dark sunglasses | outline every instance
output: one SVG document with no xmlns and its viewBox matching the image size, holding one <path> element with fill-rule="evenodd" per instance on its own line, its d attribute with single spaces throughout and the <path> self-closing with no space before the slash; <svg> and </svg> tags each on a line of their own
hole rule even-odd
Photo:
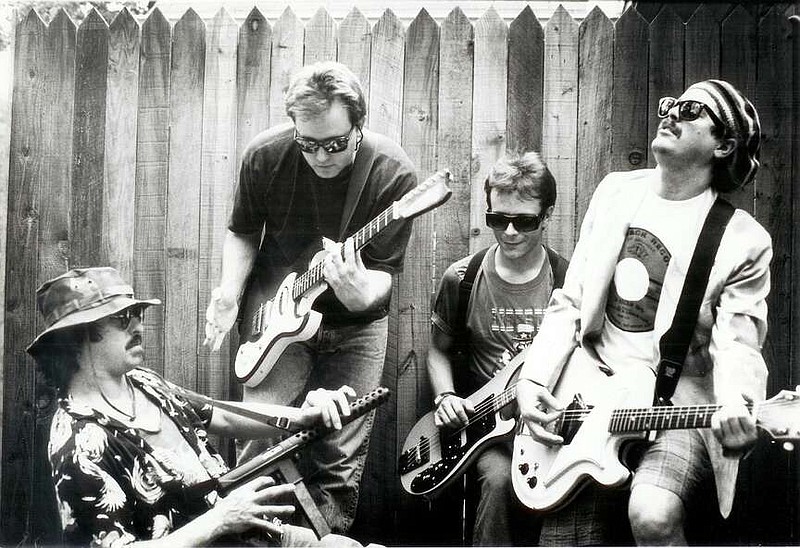
<svg viewBox="0 0 800 548">
<path fill-rule="evenodd" d="M 513 223 L 516 230 L 520 232 L 531 232 L 538 229 L 542 220 L 542 215 L 536 215 L 525 214 L 517 215 L 509 215 L 493 212 L 485 212 L 485 221 L 488 227 L 494 230 L 506 230 L 509 223 Z"/>
<path fill-rule="evenodd" d="M 679 101 L 672 97 L 664 97 L 659 100 L 658 109 L 658 116 L 661 118 L 667 118 L 670 110 L 676 106 L 678 107 L 678 116 L 680 120 L 693 121 L 699 118 L 704 109 L 717 127 L 724 128 L 725 126 L 713 111 L 705 104 L 701 102 L 692 100 L 687 100 Z"/>
<path fill-rule="evenodd" d="M 138 319 L 140 322 L 144 320 L 144 307 L 139 306 L 135 306 L 126 309 L 118 313 L 108 316 L 108 318 L 117 322 L 122 330 L 126 330 L 134 318 Z"/>
<path fill-rule="evenodd" d="M 295 128 L 294 135 L 294 140 L 302 152 L 311 154 L 315 153 L 319 148 L 323 148 L 327 153 L 338 153 L 347 149 L 354 127 L 361 130 L 355 126 L 351 126 L 351 128 L 346 134 L 319 141 L 311 138 L 301 136 Z"/>
</svg>

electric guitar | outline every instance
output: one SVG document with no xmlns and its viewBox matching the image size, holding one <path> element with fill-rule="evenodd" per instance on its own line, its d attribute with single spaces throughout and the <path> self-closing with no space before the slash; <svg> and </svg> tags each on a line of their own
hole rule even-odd
<svg viewBox="0 0 800 548">
<path fill-rule="evenodd" d="M 516 406 L 510 404 L 516 401 L 516 382 L 526 352 L 522 351 L 486 384 L 467 398 L 474 405 L 475 413 L 470 417 L 466 426 L 457 429 L 437 427 L 434 422 L 435 410 L 427 413 L 413 427 L 406 438 L 399 459 L 398 467 L 402 486 L 407 493 L 414 495 L 434 496 L 460 476 L 485 447 L 511 437 L 516 423 Z"/>
<path fill-rule="evenodd" d="M 267 375 L 288 345 L 295 342 L 308 340 L 318 329 L 323 315 L 311 309 L 313 303 L 328 287 L 323 277 L 322 259 L 329 253 L 322 250 L 314 256 L 308 271 L 301 275 L 291 273 L 285 277 L 275 292 L 270 291 L 261 300 L 258 295 L 248 295 L 247 303 L 240 332 L 242 342 L 235 357 L 234 370 L 237 380 L 249 387 L 257 386 Z M 447 201 L 452 193 L 447 184 L 450 174 L 446 170 L 435 174 L 395 202 L 352 236 L 357 252 L 393 222 L 402 219 L 411 219 L 435 208 Z M 275 295 L 272 299 L 266 300 L 270 295 Z"/>
<path fill-rule="evenodd" d="M 568 504 L 582 488 L 592 481 L 608 487 L 623 487 L 633 475 L 623 463 L 626 449 L 624 442 L 643 438 L 651 431 L 675 429 L 710 428 L 712 416 L 721 406 L 714 404 L 651 407 L 656 375 L 649 369 L 632 373 L 621 373 L 608 377 L 587 360 L 573 360 L 565 370 L 553 393 L 562 402 L 571 401 L 561 416 L 548 426 L 548 430 L 565 438 L 562 445 L 548 446 L 535 440 L 521 420 L 514 441 L 511 473 L 514 492 L 520 501 L 531 510 L 554 511 Z M 797 392 L 783 391 L 770 399 L 749 406 L 758 426 L 775 439 L 786 441 L 800 438 L 800 396 Z M 725 458 L 723 464 L 715 469 L 715 478 L 718 484 L 734 486 L 725 489 L 734 489 L 739 458 Z"/>
</svg>

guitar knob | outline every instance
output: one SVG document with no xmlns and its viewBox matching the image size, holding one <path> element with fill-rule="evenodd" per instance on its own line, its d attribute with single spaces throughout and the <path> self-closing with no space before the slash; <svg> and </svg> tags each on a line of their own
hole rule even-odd
<svg viewBox="0 0 800 548">
<path fill-rule="evenodd" d="M 531 476 L 533 477 L 528 478 L 527 482 L 529 486 L 531 489 L 535 488 L 536 484 L 537 484 L 538 480 L 536 476 Z"/>
<path fill-rule="evenodd" d="M 794 450 L 794 445 L 792 442 L 788 442 L 788 441 L 783 443 L 783 449 L 788 452 L 790 452 Z"/>
<path fill-rule="evenodd" d="M 522 475 L 527 475 L 529 470 L 529 465 L 526 463 L 520 463 L 518 467 Z"/>
</svg>

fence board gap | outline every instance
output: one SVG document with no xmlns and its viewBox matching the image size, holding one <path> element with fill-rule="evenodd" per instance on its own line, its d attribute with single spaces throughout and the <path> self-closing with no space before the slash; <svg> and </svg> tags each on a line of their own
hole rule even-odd
<svg viewBox="0 0 800 548">
<path fill-rule="evenodd" d="M 137 294 L 149 298 L 154 297 L 166 302 L 166 266 L 165 243 L 169 154 L 170 43 L 171 35 L 170 25 L 159 9 L 155 8 L 142 25 L 139 67 L 139 97 L 137 127 L 135 186 L 135 199 L 136 217 L 134 251 L 133 282 Z M 160 373 L 164 374 L 165 314 L 164 305 L 149 308 L 144 325 L 144 337 L 147 344 L 148 366 Z"/>
<path fill-rule="evenodd" d="M 575 212 L 577 159 L 578 75 L 579 56 L 578 45 L 578 26 L 565 9 L 560 5 L 545 27 L 545 53 L 544 62 L 545 70 L 542 156 L 556 180 L 558 196 L 551 222 L 545 236 L 547 243 L 564 256 L 570 257 L 575 243 L 576 223 Z"/>
<path fill-rule="evenodd" d="M 712 10 L 705 5 L 701 5 L 686 24 L 685 31 L 685 76 L 686 86 L 711 78 L 716 78 L 720 70 L 720 23 Z"/>
<path fill-rule="evenodd" d="M 508 38 L 508 71 L 507 126 L 508 150 L 519 153 L 532 150 L 541 152 L 542 140 L 542 117 L 544 69 L 544 32 L 530 6 L 526 6 L 514 21 L 509 25 Z"/>
<path fill-rule="evenodd" d="M 473 97 L 480 97 L 481 101 L 473 103 L 473 108 L 470 230 L 470 252 L 474 252 L 495 242 L 492 231 L 485 226 L 484 219 L 485 205 L 484 181 L 496 161 L 506 153 L 506 144 L 508 66 L 508 30 L 504 22 L 491 6 L 475 24 L 474 81 L 479 88 L 473 90 Z"/>
<path fill-rule="evenodd" d="M 336 22 L 324 8 L 320 7 L 306 25 L 305 30 L 305 39 L 304 64 L 307 65 L 322 61 L 335 61 L 337 56 L 337 43 Z"/>
<path fill-rule="evenodd" d="M 348 67 L 359 79 L 365 97 L 370 98 L 370 63 L 372 36 L 370 24 L 362 13 L 354 7 L 340 23 L 339 27 L 337 60 Z"/>
</svg>

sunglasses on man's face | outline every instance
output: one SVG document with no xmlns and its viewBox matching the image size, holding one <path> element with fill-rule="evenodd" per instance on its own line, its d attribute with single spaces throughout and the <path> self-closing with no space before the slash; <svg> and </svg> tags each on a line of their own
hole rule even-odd
<svg viewBox="0 0 800 548">
<path fill-rule="evenodd" d="M 355 126 L 351 126 L 351 128 L 346 134 L 329 138 L 324 140 L 318 140 L 302 136 L 295 129 L 294 134 L 294 140 L 303 153 L 315 154 L 320 147 L 328 153 L 338 153 L 347 149 L 350 137 Z"/>
<path fill-rule="evenodd" d="M 542 219 L 541 215 L 522 214 L 518 215 L 507 215 L 502 213 L 490 212 L 487 211 L 485 215 L 485 221 L 488 227 L 494 230 L 506 230 L 509 224 L 512 223 L 518 232 L 531 232 L 537 230 L 541 223 Z"/>
<path fill-rule="evenodd" d="M 678 116 L 679 120 L 692 121 L 697 120 L 705 109 L 714 124 L 723 129 L 725 126 L 712 110 L 705 104 L 701 102 L 693 100 L 684 100 L 680 101 L 672 97 L 664 97 L 659 100 L 658 109 L 658 117 L 665 118 L 669 116 L 669 112 L 676 106 L 678 107 Z"/>
<path fill-rule="evenodd" d="M 130 307 L 118 313 L 108 316 L 108 318 L 118 323 L 121 330 L 127 330 L 131 322 L 135 318 L 142 322 L 144 318 L 144 307 L 139 307 Z"/>
</svg>

